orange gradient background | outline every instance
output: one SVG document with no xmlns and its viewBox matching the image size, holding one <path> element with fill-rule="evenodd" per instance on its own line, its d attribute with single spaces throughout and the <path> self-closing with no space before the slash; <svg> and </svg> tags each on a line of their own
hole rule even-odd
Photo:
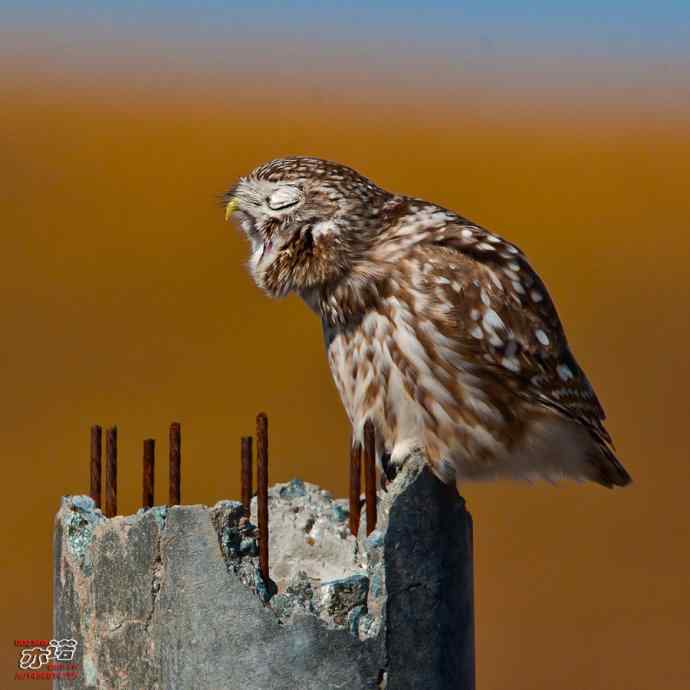
<svg viewBox="0 0 690 690">
<path fill-rule="evenodd" d="M 237 231 L 225 222 L 215 196 L 260 162 L 284 154 L 313 154 L 350 164 L 388 189 L 420 196 L 448 206 L 514 241 L 525 250 L 551 290 L 575 352 L 603 400 L 620 456 L 636 482 L 628 489 L 610 492 L 594 485 L 468 485 L 463 489 L 475 521 L 478 690 L 685 690 L 690 687 L 689 360 L 690 110 L 656 113 L 649 102 L 618 102 L 602 89 L 562 103 L 545 88 L 514 102 L 505 93 L 427 87 L 419 96 L 400 85 L 358 87 L 356 74 L 347 87 L 322 90 L 298 79 L 267 91 L 264 79 L 201 78 L 149 88 L 127 79 L 48 75 L 36 67 L 4 74 L 0 83 L 0 197 L 2 212 L 2 393 L 0 407 L 4 464 L 0 641 L 5 669 L 2 687 L 10 687 L 18 659 L 13 639 L 51 636 L 51 524 L 62 494 L 88 492 L 89 425 L 118 425 L 120 441 L 119 510 L 129 514 L 139 507 L 141 441 L 150 436 L 158 439 L 157 502 L 167 500 L 167 424 L 180 420 L 183 433 L 183 502 L 208 504 L 238 496 L 239 436 L 252 432 L 257 410 L 270 414 L 272 482 L 299 476 L 344 496 L 347 484 L 348 426 L 327 368 L 318 321 L 297 298 L 272 303 L 255 289 L 244 267 L 248 249 Z"/>
</svg>

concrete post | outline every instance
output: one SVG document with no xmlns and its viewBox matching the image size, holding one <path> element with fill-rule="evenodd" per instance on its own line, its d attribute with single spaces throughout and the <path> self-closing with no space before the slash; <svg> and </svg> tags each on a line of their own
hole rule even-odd
<svg viewBox="0 0 690 690">
<path fill-rule="evenodd" d="M 462 498 L 436 480 L 419 457 L 412 457 L 379 499 L 378 528 L 367 538 L 363 523 L 358 540 L 349 533 L 347 502 L 299 480 L 272 487 L 269 494 L 271 582 L 264 582 L 259 569 L 255 529 L 238 502 L 224 501 L 213 507 L 197 506 L 158 507 L 129 516 L 106 519 L 87 496 L 65 497 L 56 518 L 54 542 L 54 637 L 79 641 L 75 661 L 82 671 L 77 681 L 55 681 L 54 688 L 130 688 L 138 690 L 260 690 L 384 689 L 474 690 L 472 526 Z"/>
</svg>

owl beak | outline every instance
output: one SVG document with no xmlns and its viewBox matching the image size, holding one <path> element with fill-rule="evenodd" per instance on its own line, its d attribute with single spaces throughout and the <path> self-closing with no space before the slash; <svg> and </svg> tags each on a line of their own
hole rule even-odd
<svg viewBox="0 0 690 690">
<path fill-rule="evenodd" d="M 225 220 L 228 221 L 233 213 L 236 211 L 239 205 L 239 201 L 236 197 L 232 197 L 225 207 Z"/>
</svg>

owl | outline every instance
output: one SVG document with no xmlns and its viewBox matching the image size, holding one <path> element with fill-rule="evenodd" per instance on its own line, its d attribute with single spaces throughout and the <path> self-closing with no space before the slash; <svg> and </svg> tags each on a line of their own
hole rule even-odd
<svg viewBox="0 0 690 690">
<path fill-rule="evenodd" d="M 586 376 L 570 351 L 557 311 L 544 285 L 519 247 L 450 210 L 420 199 L 388 192 L 349 167 L 313 157 L 296 156 L 269 161 L 242 178 L 224 196 L 226 218 L 235 218 L 252 246 L 248 267 L 257 286 L 274 298 L 296 292 L 321 320 L 330 369 L 353 429 L 353 438 L 361 442 L 365 423 L 370 419 L 375 429 L 377 461 L 386 469 L 399 467 L 412 452 L 423 452 L 433 472 L 444 482 L 506 478 L 555 481 L 562 479 L 589 480 L 607 487 L 627 485 L 631 478 L 613 453 L 611 438 L 603 424 L 605 414 Z"/>
</svg>

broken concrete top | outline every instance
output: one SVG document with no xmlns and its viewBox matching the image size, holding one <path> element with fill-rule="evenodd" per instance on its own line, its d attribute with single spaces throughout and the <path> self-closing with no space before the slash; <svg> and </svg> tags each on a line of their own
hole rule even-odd
<svg viewBox="0 0 690 690">
<path fill-rule="evenodd" d="M 271 582 L 264 581 L 258 568 L 256 529 L 236 501 L 223 501 L 210 508 L 203 506 L 158 507 L 129 516 L 106 519 L 87 496 L 65 497 L 55 520 L 54 636 L 77 638 L 82 675 L 77 682 L 56 681 L 55 687 L 110 688 L 290 689 L 367 688 L 470 688 L 473 677 L 471 524 L 462 499 L 447 492 L 418 459 L 412 458 L 379 501 L 379 528 L 367 538 L 349 534 L 347 502 L 299 479 L 270 488 L 269 507 Z"/>
<path fill-rule="evenodd" d="M 347 500 L 343 499 L 334 500 L 330 493 L 315 485 L 296 479 L 284 484 L 277 484 L 269 489 L 269 537 L 270 571 L 271 577 L 278 585 L 279 590 L 284 590 L 286 583 L 301 571 L 306 572 L 311 579 L 321 581 L 335 580 L 359 573 L 366 573 L 366 559 L 356 538 L 351 534 L 348 524 L 349 510 Z M 255 497 L 251 505 L 251 521 L 256 525 L 257 513 L 257 502 Z"/>
</svg>

